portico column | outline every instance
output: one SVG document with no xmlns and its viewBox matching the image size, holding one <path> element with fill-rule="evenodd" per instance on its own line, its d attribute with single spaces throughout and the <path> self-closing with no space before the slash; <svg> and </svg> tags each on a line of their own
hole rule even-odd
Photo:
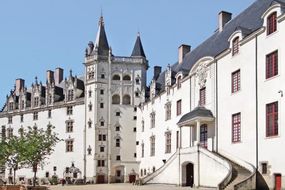
<svg viewBox="0 0 285 190">
<path fill-rule="evenodd" d="M 196 140 L 197 138 L 197 144 L 200 144 L 200 120 L 197 120 L 196 123 L 196 138 L 197 136 Z"/>
</svg>

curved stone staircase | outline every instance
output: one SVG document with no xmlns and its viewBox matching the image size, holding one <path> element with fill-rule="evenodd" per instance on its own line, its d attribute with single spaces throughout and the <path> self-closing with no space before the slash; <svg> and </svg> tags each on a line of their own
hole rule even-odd
<svg viewBox="0 0 285 190">
<path fill-rule="evenodd" d="M 216 155 L 218 155 L 229 162 L 231 164 L 232 168 L 232 173 L 230 181 L 225 186 L 225 187 L 219 189 L 232 190 L 240 190 L 249 189 L 247 190 L 253 189 L 254 184 L 252 184 L 252 181 L 255 176 L 255 172 L 254 171 L 253 173 L 254 167 L 252 171 L 251 171 L 243 167 L 224 156 L 219 154 Z"/>
</svg>

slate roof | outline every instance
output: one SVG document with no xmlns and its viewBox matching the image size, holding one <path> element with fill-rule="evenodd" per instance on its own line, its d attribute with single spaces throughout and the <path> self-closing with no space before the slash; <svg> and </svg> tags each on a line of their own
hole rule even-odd
<svg viewBox="0 0 285 190">
<path fill-rule="evenodd" d="M 223 31 L 216 30 L 214 34 L 190 52 L 186 54 L 184 59 L 181 64 L 176 63 L 171 66 L 171 69 L 177 73 L 181 71 L 185 73 L 189 72 L 194 64 L 200 59 L 206 56 L 216 57 L 224 51 L 229 48 L 230 45 L 228 41 L 229 37 L 237 30 L 241 30 L 244 37 L 248 36 L 248 35 L 262 27 L 263 23 L 263 19 L 261 17 L 266 10 L 272 5 L 276 3 L 280 3 L 281 5 L 285 6 L 285 0 L 257 0 L 240 14 L 231 20 L 224 26 Z M 162 72 L 156 82 L 162 85 L 161 91 L 164 89 L 165 72 Z"/>
<path fill-rule="evenodd" d="M 138 35 L 131 55 L 133 58 L 133 56 L 137 56 L 146 57 L 144 51 L 140 37 L 139 33 Z"/>
<path fill-rule="evenodd" d="M 104 26 L 103 16 L 101 16 L 99 22 L 99 26 L 96 39 L 95 43 L 95 47 L 99 48 L 98 49 L 98 53 L 99 55 L 108 56 L 109 52 L 109 47 L 106 34 Z"/>
<path fill-rule="evenodd" d="M 195 108 L 195 109 L 184 115 L 183 115 L 177 124 L 178 125 L 183 123 L 184 122 L 188 121 L 197 117 L 203 117 L 214 118 L 212 112 L 204 107 L 199 106 Z"/>
</svg>

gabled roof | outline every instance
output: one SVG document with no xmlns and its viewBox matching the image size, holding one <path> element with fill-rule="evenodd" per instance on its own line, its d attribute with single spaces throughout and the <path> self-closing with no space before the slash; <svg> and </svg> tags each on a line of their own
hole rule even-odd
<svg viewBox="0 0 285 190">
<path fill-rule="evenodd" d="M 144 51 L 140 37 L 140 34 L 138 33 L 136 41 L 132 52 L 131 56 L 137 56 L 146 57 Z"/>
<path fill-rule="evenodd" d="M 109 52 L 109 47 L 106 34 L 104 26 L 104 23 L 103 16 L 101 16 L 99 22 L 99 26 L 96 39 L 95 44 L 95 48 L 98 48 L 98 55 L 101 55 L 108 56 Z"/>
</svg>

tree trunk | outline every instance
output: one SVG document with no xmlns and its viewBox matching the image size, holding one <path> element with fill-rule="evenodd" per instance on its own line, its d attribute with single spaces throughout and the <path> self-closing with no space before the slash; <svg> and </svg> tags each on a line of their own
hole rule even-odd
<svg viewBox="0 0 285 190">
<path fill-rule="evenodd" d="M 37 186 L 36 185 L 36 175 L 37 171 L 34 171 L 34 176 L 33 183 L 33 187 Z"/>
<path fill-rule="evenodd" d="M 16 178 L 16 170 L 18 169 L 14 168 L 14 172 L 13 181 L 14 186 L 16 184 L 16 180 L 15 182 Z"/>
</svg>

